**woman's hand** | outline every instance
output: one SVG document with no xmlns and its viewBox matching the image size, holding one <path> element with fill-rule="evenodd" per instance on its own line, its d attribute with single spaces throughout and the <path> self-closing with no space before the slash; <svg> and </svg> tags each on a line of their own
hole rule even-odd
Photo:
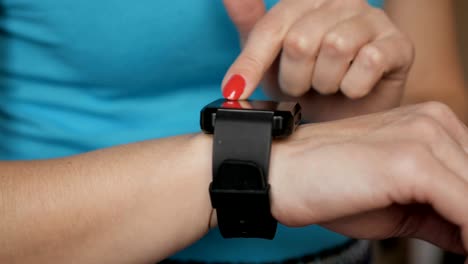
<svg viewBox="0 0 468 264">
<path fill-rule="evenodd" d="M 420 238 L 429 241 L 446 249 L 461 253 L 468 253 L 468 128 L 460 122 L 447 106 L 437 103 L 427 103 L 397 109 L 387 112 L 327 123 L 302 126 L 292 137 L 273 145 L 270 174 L 272 209 L 273 216 L 284 224 L 291 226 L 303 226 L 313 224 L 320 224 L 334 231 L 357 238 L 378 239 L 403 236 Z"/>
<path fill-rule="evenodd" d="M 414 55 L 412 43 L 403 33 L 399 31 L 382 10 L 372 7 L 364 0 L 282 0 L 266 13 L 263 0 L 223 0 L 227 10 L 239 32 L 245 48 L 229 69 L 222 84 L 224 97 L 231 99 L 244 99 L 248 97 L 263 78 L 266 91 L 273 98 L 282 100 L 294 98 L 300 101 L 308 120 L 329 120 L 392 108 L 399 105 L 409 70 L 412 64 Z"/>
</svg>

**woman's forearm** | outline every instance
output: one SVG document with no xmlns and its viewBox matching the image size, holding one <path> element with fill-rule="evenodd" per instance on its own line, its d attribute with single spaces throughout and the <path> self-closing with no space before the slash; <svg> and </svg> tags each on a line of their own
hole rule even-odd
<svg viewBox="0 0 468 264">
<path fill-rule="evenodd" d="M 0 263 L 151 263 L 167 256 L 197 240 L 207 232 L 211 210 L 207 188 L 210 180 L 210 149 L 207 138 L 203 135 L 196 136 L 184 136 L 144 142 L 106 149 L 66 158 L 40 161 L 0 162 Z"/>
</svg>

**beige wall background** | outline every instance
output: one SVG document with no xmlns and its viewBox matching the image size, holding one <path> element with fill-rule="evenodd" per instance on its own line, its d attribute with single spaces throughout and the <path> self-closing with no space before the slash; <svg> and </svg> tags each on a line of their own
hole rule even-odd
<svg viewBox="0 0 468 264">
<path fill-rule="evenodd" d="M 456 0 L 455 2 L 456 6 L 457 24 L 459 43 L 459 47 L 461 52 L 462 58 L 464 65 L 465 79 L 468 80 L 468 0 Z M 445 0 L 438 0 L 441 1 L 447 1 Z M 412 0 L 407 0 L 410 1 Z"/>
</svg>

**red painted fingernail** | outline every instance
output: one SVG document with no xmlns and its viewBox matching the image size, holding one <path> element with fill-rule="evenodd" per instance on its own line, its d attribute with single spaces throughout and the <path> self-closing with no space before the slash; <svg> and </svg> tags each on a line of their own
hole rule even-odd
<svg viewBox="0 0 468 264">
<path fill-rule="evenodd" d="M 246 83 L 244 78 L 241 75 L 235 74 L 229 80 L 225 86 L 223 90 L 223 95 L 226 99 L 231 100 L 238 100 L 244 91 Z"/>
</svg>

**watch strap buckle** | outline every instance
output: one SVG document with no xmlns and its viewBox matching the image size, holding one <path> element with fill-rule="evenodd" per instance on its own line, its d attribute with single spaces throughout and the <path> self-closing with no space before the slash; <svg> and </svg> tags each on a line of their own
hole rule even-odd
<svg viewBox="0 0 468 264">
<path fill-rule="evenodd" d="M 218 223 L 223 226 L 220 229 L 222 237 L 231 238 L 241 237 L 246 238 L 253 237 L 269 239 L 273 239 L 277 225 L 277 221 L 271 216 L 269 193 L 270 187 L 268 184 L 264 189 L 256 190 L 218 189 L 213 188 L 213 182 L 209 187 L 212 205 L 217 211 Z"/>
</svg>

